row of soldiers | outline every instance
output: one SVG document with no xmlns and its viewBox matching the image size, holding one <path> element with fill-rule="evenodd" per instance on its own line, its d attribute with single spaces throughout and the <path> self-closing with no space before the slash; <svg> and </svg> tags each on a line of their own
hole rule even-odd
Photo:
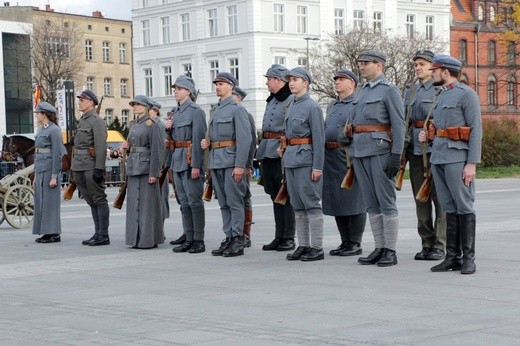
<svg viewBox="0 0 520 346">
<path fill-rule="evenodd" d="M 174 252 L 204 253 L 204 205 L 202 201 L 203 185 L 210 175 L 220 208 L 225 239 L 212 255 L 230 257 L 243 255 L 245 247 L 250 246 L 250 226 L 252 222 L 251 194 L 249 188 L 254 156 L 261 164 L 261 178 L 265 191 L 272 198 L 275 224 L 275 239 L 261 248 L 266 251 L 294 251 L 287 255 L 288 260 L 314 261 L 323 259 L 323 214 L 334 216 L 342 242 L 330 255 L 349 256 L 362 255 L 361 243 L 367 217 L 374 237 L 375 249 L 368 256 L 357 258 L 360 265 L 376 264 L 381 267 L 397 265 L 396 246 L 399 224 L 395 185 L 395 178 L 406 156 L 409 161 L 412 186 L 415 195 L 426 177 L 433 176 L 434 187 L 426 202 L 416 201 L 419 233 L 422 241 L 422 250 L 414 256 L 416 260 L 443 260 L 432 271 L 460 270 L 465 274 L 475 273 L 475 213 L 473 207 L 475 188 L 475 165 L 479 162 L 482 134 L 479 103 L 476 93 L 458 80 L 462 64 L 455 58 L 425 50 L 418 51 L 414 58 L 417 81 L 408 87 L 403 101 L 399 89 L 384 77 L 386 58 L 384 52 L 373 50 L 362 53 L 358 59 L 359 70 L 365 82 L 361 85 L 355 73 L 342 68 L 333 75 L 338 96 L 328 107 L 325 119 L 318 103 L 310 97 L 311 74 L 301 66 L 290 70 L 278 64 L 272 65 L 265 74 L 269 94 L 262 123 L 261 136 L 257 142 L 253 118 L 239 103 L 246 95 L 232 74 L 225 72 L 219 73 L 213 82 L 219 99 L 206 126 L 204 113 L 196 102 L 196 85 L 190 77 L 180 76 L 173 85 L 177 104 L 165 126 L 170 132 L 174 186 L 181 209 L 184 235 L 171 244 L 178 244 Z M 355 172 L 355 180 L 350 190 L 339 187 L 348 169 Z M 286 185 L 289 197 L 285 204 L 275 203 L 277 195 Z M 204 161 L 204 151 L 210 152 Z"/>
</svg>

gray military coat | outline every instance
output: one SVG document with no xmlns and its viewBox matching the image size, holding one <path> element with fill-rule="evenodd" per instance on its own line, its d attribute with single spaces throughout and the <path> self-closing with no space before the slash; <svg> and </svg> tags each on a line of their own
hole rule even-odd
<svg viewBox="0 0 520 346">
<path fill-rule="evenodd" d="M 98 116 L 94 109 L 81 115 L 74 138 L 74 149 L 79 150 L 87 150 L 92 147 L 95 149 L 95 159 L 89 153 L 85 152 L 80 154 L 74 154 L 72 159 L 71 168 L 74 171 L 83 171 L 97 169 L 105 170 L 107 147 L 107 126 L 105 121 Z"/>
</svg>

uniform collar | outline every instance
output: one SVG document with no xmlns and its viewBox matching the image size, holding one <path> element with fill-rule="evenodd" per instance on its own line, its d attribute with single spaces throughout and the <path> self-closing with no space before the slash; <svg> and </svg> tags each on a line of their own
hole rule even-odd
<svg viewBox="0 0 520 346">
<path fill-rule="evenodd" d="M 136 123 L 142 123 L 147 120 L 149 119 L 151 120 L 150 116 L 148 115 L 150 114 L 146 114 L 146 115 L 139 117 L 136 119 Z"/>
<path fill-rule="evenodd" d="M 295 95 L 294 102 L 297 102 L 305 100 L 310 98 L 310 94 L 311 93 L 307 92 L 301 96 L 297 97 Z"/>
<path fill-rule="evenodd" d="M 223 99 L 220 99 L 217 105 L 221 107 L 226 105 L 234 101 L 233 95 L 231 95 Z"/>
<path fill-rule="evenodd" d="M 178 108 L 181 112 L 185 110 L 188 106 L 189 107 L 192 102 L 192 100 L 188 97 L 185 102 L 181 105 L 178 106 Z"/>
<path fill-rule="evenodd" d="M 373 88 L 379 84 L 386 81 L 386 78 L 384 74 L 382 74 L 369 81 L 365 82 L 365 85 L 364 83 L 363 88 L 367 86 L 371 88 Z"/>
<path fill-rule="evenodd" d="M 340 99 L 339 96 L 336 98 L 336 102 L 344 103 L 348 103 L 353 101 L 354 99 L 354 94 L 356 93 L 352 93 L 352 94 L 343 99 Z"/>
<path fill-rule="evenodd" d="M 420 83 L 422 88 L 423 87 L 426 90 L 428 90 L 433 87 L 433 80 L 431 77 L 429 80 L 424 83 Z"/>
</svg>

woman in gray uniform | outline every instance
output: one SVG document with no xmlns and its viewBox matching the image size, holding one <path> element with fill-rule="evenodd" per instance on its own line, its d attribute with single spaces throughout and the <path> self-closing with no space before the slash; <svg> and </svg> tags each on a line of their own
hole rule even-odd
<svg viewBox="0 0 520 346">
<path fill-rule="evenodd" d="M 34 162 L 35 176 L 33 183 L 35 192 L 34 195 L 34 211 L 33 234 L 42 235 L 40 238 L 34 239 L 38 243 L 53 243 L 61 241 L 61 230 L 60 209 L 61 199 L 59 186 L 61 178 L 61 170 L 62 156 L 66 153 L 65 148 L 62 142 L 61 130 L 57 124 L 56 110 L 53 106 L 46 102 L 41 102 L 37 107 L 35 111 L 37 120 L 41 127 L 37 132 L 35 138 L 35 158 Z"/>
<path fill-rule="evenodd" d="M 127 170 L 127 201 L 126 224 L 126 244 L 135 248 L 146 249 L 156 247 L 164 242 L 164 230 L 163 226 L 159 180 L 163 147 L 159 126 L 150 117 L 148 113 L 151 106 L 149 98 L 143 95 L 138 95 L 129 103 L 138 117 L 131 126 L 127 141 L 124 146 L 128 149 Z"/>
</svg>

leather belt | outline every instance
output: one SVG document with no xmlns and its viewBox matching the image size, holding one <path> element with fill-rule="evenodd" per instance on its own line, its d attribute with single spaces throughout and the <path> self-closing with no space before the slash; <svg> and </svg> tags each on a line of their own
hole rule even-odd
<svg viewBox="0 0 520 346">
<path fill-rule="evenodd" d="M 325 147 L 328 149 L 337 149 L 341 147 L 340 143 L 337 141 L 329 141 L 325 142 Z"/>
<path fill-rule="evenodd" d="M 35 153 L 50 153 L 51 151 L 51 149 L 47 148 L 35 148 Z"/>
<path fill-rule="evenodd" d="M 236 145 L 236 141 L 234 140 L 226 140 L 228 141 L 211 142 L 211 149 L 220 148 L 224 148 L 234 146 Z"/>
<path fill-rule="evenodd" d="M 386 124 L 382 125 L 361 125 L 353 126 L 353 132 L 356 133 L 377 132 L 387 132 L 391 130 L 391 126 L 389 124 Z"/>
<path fill-rule="evenodd" d="M 308 137 L 304 138 L 293 138 L 287 139 L 287 144 L 292 146 L 297 145 L 308 144 L 312 144 L 312 139 L 311 137 Z"/>
<path fill-rule="evenodd" d="M 262 138 L 269 139 L 280 139 L 283 135 L 283 133 L 265 132 L 262 133 Z"/>
<path fill-rule="evenodd" d="M 187 148 L 193 143 L 190 141 L 174 141 L 174 145 L 175 149 L 180 148 Z"/>
<path fill-rule="evenodd" d="M 425 122 L 426 121 L 414 121 L 413 124 L 414 127 L 417 128 L 424 128 Z"/>
<path fill-rule="evenodd" d="M 89 155 L 90 153 L 89 149 L 74 149 L 72 150 L 73 154 L 82 155 Z"/>
<path fill-rule="evenodd" d="M 150 152 L 150 149 L 146 147 L 139 147 L 131 146 L 129 150 L 130 153 L 137 153 Z"/>
</svg>

